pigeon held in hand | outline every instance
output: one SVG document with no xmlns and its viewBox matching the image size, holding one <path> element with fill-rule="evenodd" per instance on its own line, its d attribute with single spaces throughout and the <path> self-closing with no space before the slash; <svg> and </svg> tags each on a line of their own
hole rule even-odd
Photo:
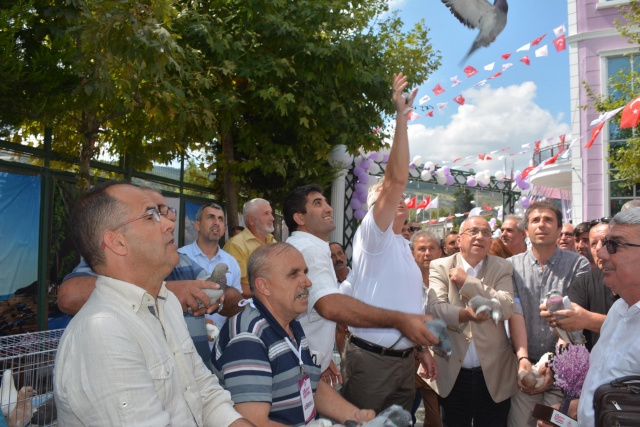
<svg viewBox="0 0 640 427">
<path fill-rule="evenodd" d="M 491 317 L 496 325 L 497 325 L 500 320 L 502 316 L 502 309 L 499 301 L 495 298 L 490 299 L 477 295 L 472 298 L 469 302 L 469 306 L 473 308 L 475 313 L 478 314 L 485 312 Z"/>
<path fill-rule="evenodd" d="M 439 341 L 438 345 L 433 346 L 431 347 L 435 354 L 446 359 L 450 357 L 452 349 L 451 341 L 449 335 L 447 331 L 447 325 L 443 320 L 439 319 L 434 319 L 425 322 L 425 325 L 429 330 Z"/>
<path fill-rule="evenodd" d="M 363 427 L 411 427 L 413 424 L 411 414 L 399 405 L 392 405 L 381 412 L 372 420 L 364 424 Z"/>
<path fill-rule="evenodd" d="M 563 297 L 556 289 L 552 289 L 547 295 L 545 302 L 545 304 L 550 312 L 554 313 L 559 310 L 573 310 L 570 299 L 567 296 Z M 552 328 L 558 337 L 567 342 L 573 344 L 583 344 L 587 342 L 581 330 L 569 332 L 557 326 Z M 556 318 L 561 319 L 564 317 L 562 316 L 556 316 Z"/>
<path fill-rule="evenodd" d="M 506 0 L 495 0 L 492 5 L 486 0 L 441 0 L 450 10 L 453 15 L 464 25 L 470 28 L 480 30 L 470 49 L 462 61 L 466 61 L 469 56 L 479 48 L 489 46 L 505 28 L 507 21 L 508 5 Z"/>
<path fill-rule="evenodd" d="M 219 289 L 202 289 L 209 298 L 212 305 L 214 303 L 221 298 L 224 293 L 224 290 L 227 286 L 227 279 L 226 274 L 230 272 L 227 264 L 223 263 L 218 263 L 214 268 L 210 277 L 205 280 L 209 282 L 217 283 L 220 287 Z M 200 301 L 198 301 L 200 309 L 205 308 L 204 304 Z"/>
</svg>

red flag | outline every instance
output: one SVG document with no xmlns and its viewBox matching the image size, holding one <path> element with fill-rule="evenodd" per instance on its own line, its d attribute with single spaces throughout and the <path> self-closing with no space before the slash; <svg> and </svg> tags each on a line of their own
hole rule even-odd
<svg viewBox="0 0 640 427">
<path fill-rule="evenodd" d="M 478 156 L 479 160 L 485 160 L 485 154 L 483 153 L 484 154 L 479 154 Z"/>
<path fill-rule="evenodd" d="M 415 196 L 409 200 L 406 205 L 408 209 L 414 209 L 416 208 L 417 200 L 417 196 Z"/>
<path fill-rule="evenodd" d="M 546 35 L 546 34 L 543 35 L 537 38 L 533 41 L 531 43 L 532 46 L 538 45 Z"/>
<path fill-rule="evenodd" d="M 510 53 L 506 53 L 506 54 L 501 55 L 502 59 L 507 60 L 511 55 Z"/>
<path fill-rule="evenodd" d="M 535 144 L 534 153 L 537 154 L 541 151 L 540 150 L 541 141 L 535 141 L 534 146 Z"/>
<path fill-rule="evenodd" d="M 433 117 L 434 113 L 433 109 L 432 111 L 431 109 L 426 115 L 430 117 Z"/>
<path fill-rule="evenodd" d="M 425 209 L 429 204 L 431 200 L 431 198 L 429 195 L 428 197 L 423 199 L 416 207 L 418 209 Z"/>
<path fill-rule="evenodd" d="M 566 42 L 565 37 L 566 36 L 562 35 L 553 40 L 553 43 L 556 48 L 557 52 L 563 51 L 566 50 Z"/>
<path fill-rule="evenodd" d="M 560 143 L 558 145 L 561 151 L 564 151 L 565 147 L 565 142 L 566 134 L 562 134 L 564 135 L 560 135 Z"/>
<path fill-rule="evenodd" d="M 439 95 L 445 91 L 441 86 L 439 83 L 433 88 L 433 93 L 434 91 L 435 95 Z"/>
<path fill-rule="evenodd" d="M 637 126 L 640 120 L 640 106 L 634 105 L 640 103 L 640 96 L 638 96 L 628 104 L 624 108 L 622 112 L 621 121 L 619 127 L 622 129 L 628 128 L 632 128 Z"/>
<path fill-rule="evenodd" d="M 511 148 L 510 147 L 506 147 L 501 149 L 502 152 L 507 151 Z"/>
<path fill-rule="evenodd" d="M 455 158 L 453 161 L 454 163 L 462 159 L 463 158 Z"/>
<path fill-rule="evenodd" d="M 593 144 L 596 138 L 601 132 L 605 122 L 601 122 L 601 123 L 596 126 L 596 127 L 592 129 L 592 136 L 591 140 L 583 147 L 586 149 L 590 148 Z"/>
<path fill-rule="evenodd" d="M 488 205 L 484 205 L 483 208 L 483 210 L 492 210 L 492 207 Z"/>
<path fill-rule="evenodd" d="M 532 170 L 536 168 L 536 166 L 529 166 L 523 170 L 521 174 L 521 178 L 522 180 L 526 179 L 526 178 Z"/>
<path fill-rule="evenodd" d="M 433 219 L 435 220 L 430 220 L 429 223 L 429 225 L 432 225 L 437 223 L 437 219 Z"/>
<path fill-rule="evenodd" d="M 545 165 L 549 165 L 555 163 L 557 160 L 559 156 L 564 150 L 560 150 L 557 154 L 544 162 Z"/>
<path fill-rule="evenodd" d="M 520 62 L 522 62 L 527 65 L 530 65 L 530 60 L 528 56 L 524 56 L 524 57 L 520 59 Z"/>
<path fill-rule="evenodd" d="M 372 133 L 376 134 L 381 130 L 381 126 L 379 127 L 375 128 L 377 129 L 372 130 Z"/>
<path fill-rule="evenodd" d="M 468 78 L 478 73 L 478 70 L 471 66 L 468 66 L 464 68 L 464 72 Z"/>
<path fill-rule="evenodd" d="M 457 103 L 461 105 L 464 105 L 465 101 L 465 98 L 461 95 L 457 95 L 453 100 Z"/>
<path fill-rule="evenodd" d="M 497 78 L 498 77 L 502 75 L 502 72 L 498 72 L 496 73 L 490 77 L 489 76 L 488 80 Z"/>
</svg>

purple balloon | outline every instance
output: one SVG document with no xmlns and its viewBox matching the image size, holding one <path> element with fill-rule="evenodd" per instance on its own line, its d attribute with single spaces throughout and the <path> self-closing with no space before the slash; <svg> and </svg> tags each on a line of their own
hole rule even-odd
<svg viewBox="0 0 640 427">
<path fill-rule="evenodd" d="M 442 169 L 445 176 L 449 176 L 451 173 L 450 167 L 446 166 L 443 166 Z"/>
<path fill-rule="evenodd" d="M 356 183 L 354 187 L 355 187 L 355 192 L 360 193 L 366 193 L 367 191 L 367 186 L 364 184 L 360 183 Z"/>
<path fill-rule="evenodd" d="M 353 172 L 353 173 L 356 177 L 360 177 L 360 176 L 364 171 L 363 167 L 361 166 L 355 166 Z"/>
<path fill-rule="evenodd" d="M 358 209 L 354 211 L 354 216 L 357 220 L 361 220 L 365 217 L 366 213 L 365 211 L 361 209 Z"/>
<path fill-rule="evenodd" d="M 360 200 L 358 198 L 354 197 L 353 197 L 350 203 L 350 207 L 354 210 L 356 210 L 360 208 L 362 204 Z"/>
<path fill-rule="evenodd" d="M 412 162 L 410 162 L 409 165 L 409 169 L 415 169 L 416 167 L 416 165 Z"/>
<path fill-rule="evenodd" d="M 387 163 L 389 159 L 389 154 L 384 154 L 382 160 L 383 163 Z"/>
<path fill-rule="evenodd" d="M 370 159 L 366 159 L 361 165 L 364 170 L 368 170 L 368 169 L 371 165 L 372 164 L 372 160 Z"/>
<path fill-rule="evenodd" d="M 363 205 L 366 206 L 368 195 L 367 191 L 359 194 L 358 198 Z"/>
<path fill-rule="evenodd" d="M 470 176 L 467 180 L 467 185 L 472 187 L 476 185 L 477 183 L 476 178 L 474 176 Z"/>
<path fill-rule="evenodd" d="M 373 152 L 369 154 L 369 159 L 373 161 L 377 161 L 379 159 L 380 155 L 378 152 Z"/>
<path fill-rule="evenodd" d="M 522 197 L 520 200 L 523 208 L 526 209 L 529 207 L 531 202 L 530 201 L 527 197 Z"/>
<path fill-rule="evenodd" d="M 529 189 L 530 185 L 528 182 L 524 181 L 517 185 L 523 190 L 525 190 Z"/>
<path fill-rule="evenodd" d="M 363 184 L 367 184 L 369 181 L 369 175 L 365 172 L 362 173 L 362 174 L 358 176 L 358 178 L 359 182 Z"/>
<path fill-rule="evenodd" d="M 451 175 L 447 175 L 446 178 L 446 185 L 451 185 L 455 182 L 455 178 Z"/>
<path fill-rule="evenodd" d="M 478 186 L 482 187 L 486 187 L 487 184 L 483 183 L 485 182 L 479 181 L 477 182 Z"/>
</svg>

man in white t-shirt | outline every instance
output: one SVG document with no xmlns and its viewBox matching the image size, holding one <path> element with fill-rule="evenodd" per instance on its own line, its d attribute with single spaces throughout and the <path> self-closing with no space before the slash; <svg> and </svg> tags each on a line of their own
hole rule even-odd
<svg viewBox="0 0 640 427">
<path fill-rule="evenodd" d="M 408 84 L 406 76 L 394 74 L 393 97 L 397 113 L 394 140 L 383 179 L 369 190 L 368 204 L 369 210 L 354 236 L 353 267 L 354 273 L 353 296 L 367 305 L 405 313 L 412 313 L 423 320 L 428 318 L 422 314 L 422 276 L 409 248 L 409 242 L 400 234 L 408 213 L 403 192 L 408 180 L 410 162 L 407 129 L 408 117 L 417 89 L 404 96 L 403 92 Z M 414 378 L 414 346 L 420 346 L 420 359 L 428 375 L 433 375 L 436 368 L 430 353 L 423 348 L 436 340 L 425 327 L 423 322 L 418 321 L 412 329 L 413 337 L 406 334 L 407 329 L 396 326 L 367 328 L 349 322 L 351 335 L 346 351 L 346 378 L 344 386 L 344 396 L 353 403 L 363 402 L 378 412 L 392 404 L 398 404 L 411 411 L 415 393 Z"/>
</svg>

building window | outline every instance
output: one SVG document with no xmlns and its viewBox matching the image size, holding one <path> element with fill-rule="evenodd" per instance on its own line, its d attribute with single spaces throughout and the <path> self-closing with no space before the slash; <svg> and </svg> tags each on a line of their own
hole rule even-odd
<svg viewBox="0 0 640 427">
<path fill-rule="evenodd" d="M 627 74 L 640 71 L 640 55 L 636 54 L 607 58 L 607 80 L 609 83 L 608 92 L 609 96 L 613 96 L 620 95 L 613 86 L 611 81 L 620 78 L 620 74 Z M 616 180 L 615 176 L 615 170 L 612 169 L 609 178 L 610 210 L 610 214 L 613 215 L 620 211 L 623 204 L 632 199 L 640 198 L 640 185 L 634 185 L 630 187 L 623 180 Z M 609 123 L 609 158 L 620 148 L 627 145 L 627 141 L 632 135 L 633 129 L 620 129 L 618 124 Z M 635 88 L 631 87 L 631 93 L 636 93 Z"/>
</svg>

